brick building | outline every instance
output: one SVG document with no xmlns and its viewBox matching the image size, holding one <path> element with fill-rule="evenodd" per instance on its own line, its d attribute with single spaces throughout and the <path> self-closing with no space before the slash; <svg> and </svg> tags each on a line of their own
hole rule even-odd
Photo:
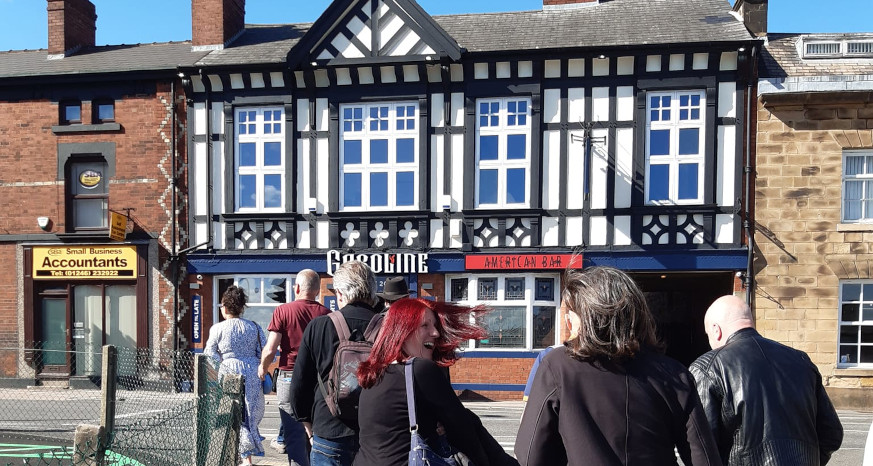
<svg viewBox="0 0 873 466">
<path fill-rule="evenodd" d="M 837 406 L 845 408 L 869 408 L 873 402 L 873 34 L 767 34 L 768 41 L 760 56 L 757 127 L 757 180 L 755 186 L 755 309 L 757 326 L 763 335 L 807 352 L 822 372 L 828 391 Z"/>
<path fill-rule="evenodd" d="M 89 0 L 48 0 L 49 49 L 0 52 L 0 175 L 0 261 L 6 273 L 0 279 L 0 345 L 5 348 L 43 348 L 42 352 L 26 352 L 24 358 L 9 357 L 0 362 L 0 376 L 11 383 L 32 384 L 49 379 L 77 381 L 100 374 L 99 360 L 87 354 L 105 344 L 151 349 L 186 347 L 188 343 L 172 323 L 185 312 L 185 300 L 176 295 L 178 275 L 173 258 L 186 238 L 185 219 L 184 173 L 186 117 L 183 86 L 176 66 L 193 63 L 206 52 L 193 52 L 190 42 L 125 46 L 95 46 L 96 10 Z M 80 350 L 78 355 L 54 350 Z"/>
</svg>

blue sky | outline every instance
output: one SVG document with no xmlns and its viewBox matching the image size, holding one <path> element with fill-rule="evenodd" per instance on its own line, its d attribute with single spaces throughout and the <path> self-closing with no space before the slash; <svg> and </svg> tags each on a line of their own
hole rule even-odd
<svg viewBox="0 0 873 466">
<path fill-rule="evenodd" d="M 189 40 L 191 35 L 190 0 L 92 0 L 97 9 L 98 19 L 96 40 L 98 45 L 110 45 Z M 871 0 L 770 0 L 769 13 L 769 31 L 774 32 L 873 32 L 873 6 Z M 47 48 L 46 0 L 0 0 L 0 51 Z M 329 6 L 330 0 L 247 0 L 247 22 L 258 24 L 312 22 Z M 542 0 L 417 0 L 429 14 L 446 14 L 497 11 L 512 11 L 541 9 Z"/>
</svg>

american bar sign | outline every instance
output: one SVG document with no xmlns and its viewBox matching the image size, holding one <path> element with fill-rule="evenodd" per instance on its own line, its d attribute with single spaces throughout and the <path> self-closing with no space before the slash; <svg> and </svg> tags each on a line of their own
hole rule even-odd
<svg viewBox="0 0 873 466">
<path fill-rule="evenodd" d="M 136 246 L 122 246 L 79 246 L 73 247 L 65 246 L 33 247 L 33 278 L 38 279 L 135 279 L 137 274 L 137 255 Z"/>
<path fill-rule="evenodd" d="M 465 255 L 465 269 L 470 270 L 534 270 L 553 269 L 582 268 L 582 256 L 570 254 L 495 254 L 491 255 Z"/>
</svg>

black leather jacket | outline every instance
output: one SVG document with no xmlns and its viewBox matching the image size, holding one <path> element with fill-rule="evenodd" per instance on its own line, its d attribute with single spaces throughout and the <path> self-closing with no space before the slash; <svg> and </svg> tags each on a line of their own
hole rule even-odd
<svg viewBox="0 0 873 466">
<path fill-rule="evenodd" d="M 762 337 L 755 329 L 747 328 L 739 331 L 728 338 L 725 346 L 702 355 L 691 365 L 690 370 L 696 380 L 698 391 L 725 465 L 774 466 L 778 465 L 811 466 L 825 465 L 842 443 L 843 429 L 836 412 L 824 389 L 819 371 L 805 353 Z"/>
</svg>

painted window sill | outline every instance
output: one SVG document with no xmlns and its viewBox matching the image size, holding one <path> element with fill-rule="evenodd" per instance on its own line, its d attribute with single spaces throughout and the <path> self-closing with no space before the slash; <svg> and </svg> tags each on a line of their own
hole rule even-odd
<svg viewBox="0 0 873 466">
<path fill-rule="evenodd" d="M 120 131 L 121 127 L 119 123 L 103 123 L 101 124 L 94 124 L 84 125 L 80 124 L 66 125 L 60 125 L 52 126 L 52 131 L 54 134 L 73 133 L 82 133 L 105 132 Z"/>
<path fill-rule="evenodd" d="M 873 377 L 873 368 L 857 368 L 854 367 L 850 368 L 836 368 L 833 374 L 834 376 L 847 377 Z"/>
</svg>

